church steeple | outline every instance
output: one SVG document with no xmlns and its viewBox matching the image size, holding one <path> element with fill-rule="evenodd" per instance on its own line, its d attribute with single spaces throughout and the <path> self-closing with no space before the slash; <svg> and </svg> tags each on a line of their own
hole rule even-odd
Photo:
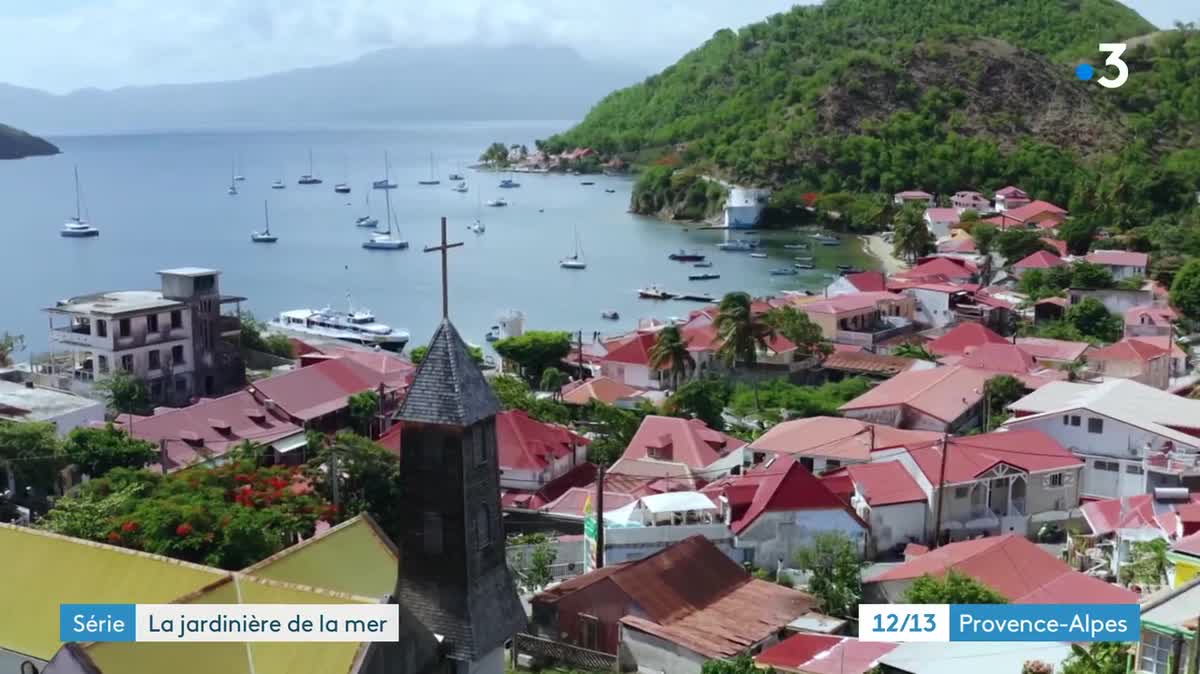
<svg viewBox="0 0 1200 674">
<path fill-rule="evenodd" d="M 400 567 L 395 597 L 429 628 L 443 637 L 454 660 L 476 662 L 496 653 L 515 633 L 525 630 L 525 615 L 507 566 L 500 504 L 495 419 L 500 406 L 489 385 L 448 317 L 438 327 L 396 418 L 402 424 L 401 507 Z"/>
</svg>

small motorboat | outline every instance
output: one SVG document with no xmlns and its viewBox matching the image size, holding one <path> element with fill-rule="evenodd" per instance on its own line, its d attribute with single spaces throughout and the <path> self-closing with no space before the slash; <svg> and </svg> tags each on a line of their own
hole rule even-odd
<svg viewBox="0 0 1200 674">
<path fill-rule="evenodd" d="M 814 258 L 811 256 L 796 256 L 792 259 L 799 262 L 812 262 Z"/>
<path fill-rule="evenodd" d="M 334 188 L 335 193 L 343 194 L 347 194 L 351 192 L 351 188 L 348 184 L 342 183 L 338 183 Z"/>
<path fill-rule="evenodd" d="M 448 180 L 453 181 L 462 181 L 466 179 L 460 174 L 458 173 L 452 173 L 448 175 Z"/>
<path fill-rule="evenodd" d="M 235 185 L 231 184 L 227 189 L 227 194 L 230 195 L 237 195 L 238 191 Z"/>
<path fill-rule="evenodd" d="M 647 299 L 665 300 L 673 298 L 677 295 L 675 294 L 660 288 L 657 286 L 653 285 L 646 288 L 639 289 L 638 294 L 640 298 Z"/>
<path fill-rule="evenodd" d="M 241 175 L 235 175 L 233 179 L 234 181 L 239 182 L 245 181 L 245 177 Z"/>
<path fill-rule="evenodd" d="M 793 268 L 774 268 L 769 271 L 770 275 L 775 276 L 794 276 L 798 274 L 797 270 Z"/>
<path fill-rule="evenodd" d="M 497 325 L 492 325 L 485 337 L 486 342 L 494 342 L 500 340 L 500 327 Z"/>
<path fill-rule="evenodd" d="M 710 261 L 702 261 L 700 262 L 696 262 L 693 266 L 697 268 L 711 268 L 714 264 Z"/>
<path fill-rule="evenodd" d="M 323 180 L 315 177 L 311 175 L 302 175 L 298 181 L 298 184 L 303 185 L 313 185 L 322 184 Z"/>
<path fill-rule="evenodd" d="M 669 254 L 668 258 L 673 261 L 686 262 L 699 262 L 705 260 L 706 256 L 697 252 L 688 252 L 681 249 L 677 252 Z"/>
<path fill-rule="evenodd" d="M 607 193 L 614 193 L 617 191 L 614 189 L 610 188 L 606 188 L 605 191 Z"/>
<path fill-rule="evenodd" d="M 842 272 L 846 272 L 854 268 L 850 265 L 844 264 L 839 264 L 835 267 Z"/>
<path fill-rule="evenodd" d="M 847 275 L 860 273 L 864 271 L 860 268 L 850 267 L 846 269 L 839 270 L 840 274 L 844 276 Z"/>
<path fill-rule="evenodd" d="M 372 189 L 397 189 L 397 184 L 389 179 L 385 178 L 386 179 L 376 180 L 372 182 Z"/>
<path fill-rule="evenodd" d="M 719 279 L 721 274 L 711 273 L 702 273 L 700 274 L 693 274 L 688 276 L 688 280 L 698 281 Z"/>
<path fill-rule="evenodd" d="M 724 251 L 739 252 L 750 251 L 756 249 L 759 245 L 757 241 L 741 240 L 737 240 L 722 242 L 717 244 L 717 248 Z"/>
<path fill-rule="evenodd" d="M 802 269 L 806 270 L 815 269 L 815 264 L 808 262 L 797 262 L 792 265 L 796 269 Z"/>
<path fill-rule="evenodd" d="M 459 193 L 465 193 L 469 191 L 466 181 L 461 181 L 453 187 L 452 186 L 452 191 Z"/>
<path fill-rule="evenodd" d="M 275 180 L 271 185 L 271 189 L 279 190 L 286 189 L 286 185 L 280 180 Z"/>
<path fill-rule="evenodd" d="M 580 185 L 585 186 L 590 186 L 595 185 L 595 181 L 581 181 Z"/>
<path fill-rule="evenodd" d="M 377 227 L 379 220 L 376 218 L 367 215 L 356 218 L 355 223 L 356 226 L 365 228 L 369 227 L 372 228 Z"/>
<path fill-rule="evenodd" d="M 506 189 L 519 188 L 520 184 L 511 179 L 505 178 L 499 184 L 499 188 Z"/>
<path fill-rule="evenodd" d="M 487 201 L 486 205 L 490 207 L 504 207 L 508 205 L 506 201 L 502 198 L 498 198 Z"/>
<path fill-rule="evenodd" d="M 791 244 L 785 244 L 783 247 L 790 250 L 798 250 L 805 249 L 809 248 L 809 244 L 805 243 L 793 243 Z"/>
<path fill-rule="evenodd" d="M 685 294 L 681 294 L 674 298 L 677 300 L 684 301 L 692 301 L 710 303 L 717 301 L 712 295 L 704 293 L 689 293 Z"/>
<path fill-rule="evenodd" d="M 580 270 L 586 269 L 587 265 L 586 262 L 575 256 L 570 256 L 560 260 L 559 265 L 560 267 L 565 269 Z"/>
<path fill-rule="evenodd" d="M 486 230 L 485 225 L 479 220 L 475 220 L 472 224 L 468 226 L 468 229 L 477 234 L 483 234 Z"/>
<path fill-rule="evenodd" d="M 819 233 L 811 234 L 811 238 L 815 240 L 823 245 L 840 243 L 840 238 L 836 236 Z"/>
<path fill-rule="evenodd" d="M 752 253 L 751 252 L 750 257 L 758 259 L 764 259 L 768 257 L 769 256 L 765 253 L 757 252 L 756 253 Z"/>
<path fill-rule="evenodd" d="M 619 320 L 620 317 L 618 311 L 606 311 L 601 313 L 601 317 L 606 320 Z"/>
<path fill-rule="evenodd" d="M 361 245 L 364 249 L 379 250 L 398 250 L 408 248 L 408 242 L 393 237 L 390 232 L 375 234 Z"/>
</svg>

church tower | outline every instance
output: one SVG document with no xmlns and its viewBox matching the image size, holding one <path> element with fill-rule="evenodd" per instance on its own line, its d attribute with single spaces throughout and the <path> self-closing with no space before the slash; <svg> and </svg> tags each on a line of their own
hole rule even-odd
<svg viewBox="0 0 1200 674">
<path fill-rule="evenodd" d="M 526 618 L 506 562 L 501 510 L 495 420 L 500 405 L 453 324 L 444 317 L 431 342 L 396 418 L 403 425 L 401 439 L 402 536 L 398 542 L 400 563 L 395 597 L 443 641 L 459 672 L 503 672 L 503 644 L 526 627 Z"/>
</svg>

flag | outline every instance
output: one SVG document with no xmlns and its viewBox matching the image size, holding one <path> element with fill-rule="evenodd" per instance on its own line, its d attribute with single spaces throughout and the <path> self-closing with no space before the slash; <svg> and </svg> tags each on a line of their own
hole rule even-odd
<svg viewBox="0 0 1200 674">
<path fill-rule="evenodd" d="M 582 509 L 583 514 L 587 514 L 591 512 L 592 504 L 592 496 L 589 492 L 584 503 Z"/>
</svg>

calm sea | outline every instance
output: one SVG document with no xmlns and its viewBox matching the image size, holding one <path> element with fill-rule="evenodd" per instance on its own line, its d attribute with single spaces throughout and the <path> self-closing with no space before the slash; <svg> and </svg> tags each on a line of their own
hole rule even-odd
<svg viewBox="0 0 1200 674">
<path fill-rule="evenodd" d="M 467 243 L 450 253 L 450 313 L 466 339 L 480 343 L 500 313 L 513 308 L 526 314 L 526 327 L 609 333 L 635 325 L 637 318 L 683 316 L 697 304 L 679 301 L 657 302 L 636 299 L 637 288 L 653 283 L 674 291 L 720 293 L 743 289 L 757 294 L 823 286 L 835 264 L 871 265 L 855 241 L 833 248 L 812 246 L 819 268 L 793 277 L 770 276 L 769 269 L 791 265 L 795 252 L 781 247 L 799 234 L 767 234 L 769 260 L 714 249 L 724 234 L 627 214 L 631 181 L 597 175 L 594 186 L 583 186 L 578 176 L 514 174 L 521 188 L 498 190 L 500 175 L 465 169 L 492 140 L 527 144 L 569 125 L 565 122 L 394 127 L 381 130 L 324 130 L 55 137 L 61 156 L 0 162 L 0 309 L 0 329 L 24 334 L 32 352 L 46 349 L 47 321 L 40 309 L 69 296 L 105 290 L 157 287 L 156 270 L 182 265 L 222 269 L 222 291 L 250 298 L 245 307 L 264 319 L 291 308 L 353 305 L 373 310 L 381 321 L 409 330 L 416 344 L 428 339 L 440 315 L 439 258 L 420 249 L 439 240 L 439 217 L 448 217 L 450 237 Z M 368 251 L 360 247 L 370 232 L 353 226 L 369 191 L 372 213 L 384 222 L 384 192 L 368 188 L 384 173 L 384 151 L 389 152 L 392 178 L 400 186 L 389 194 L 400 232 L 412 245 L 407 251 Z M 78 165 L 88 218 L 103 231 L 99 239 L 61 239 L 59 229 L 75 208 L 71 172 Z M 710 256 L 720 280 L 690 283 L 691 265 L 667 261 L 668 254 L 681 248 L 698 249 Z M 263 201 L 268 202 L 277 245 L 251 244 L 248 234 L 263 225 Z M 573 251 L 576 229 L 589 267 L 584 271 L 562 270 L 556 262 Z M 296 181 L 307 169 L 310 148 L 321 186 L 298 186 Z M 245 178 L 236 197 L 226 194 L 234 161 Z M 447 175 L 464 172 L 471 191 L 453 193 Z M 428 175 L 431 152 L 441 186 L 417 186 Z M 478 236 L 466 228 L 480 214 L 487 232 Z M 480 208 L 479 203 L 503 196 L 508 208 Z M 354 188 L 351 195 L 334 194 L 333 184 L 345 181 Z M 621 321 L 604 321 L 601 312 L 618 310 Z M 286 190 L 269 189 L 276 178 L 286 183 Z"/>
</svg>

